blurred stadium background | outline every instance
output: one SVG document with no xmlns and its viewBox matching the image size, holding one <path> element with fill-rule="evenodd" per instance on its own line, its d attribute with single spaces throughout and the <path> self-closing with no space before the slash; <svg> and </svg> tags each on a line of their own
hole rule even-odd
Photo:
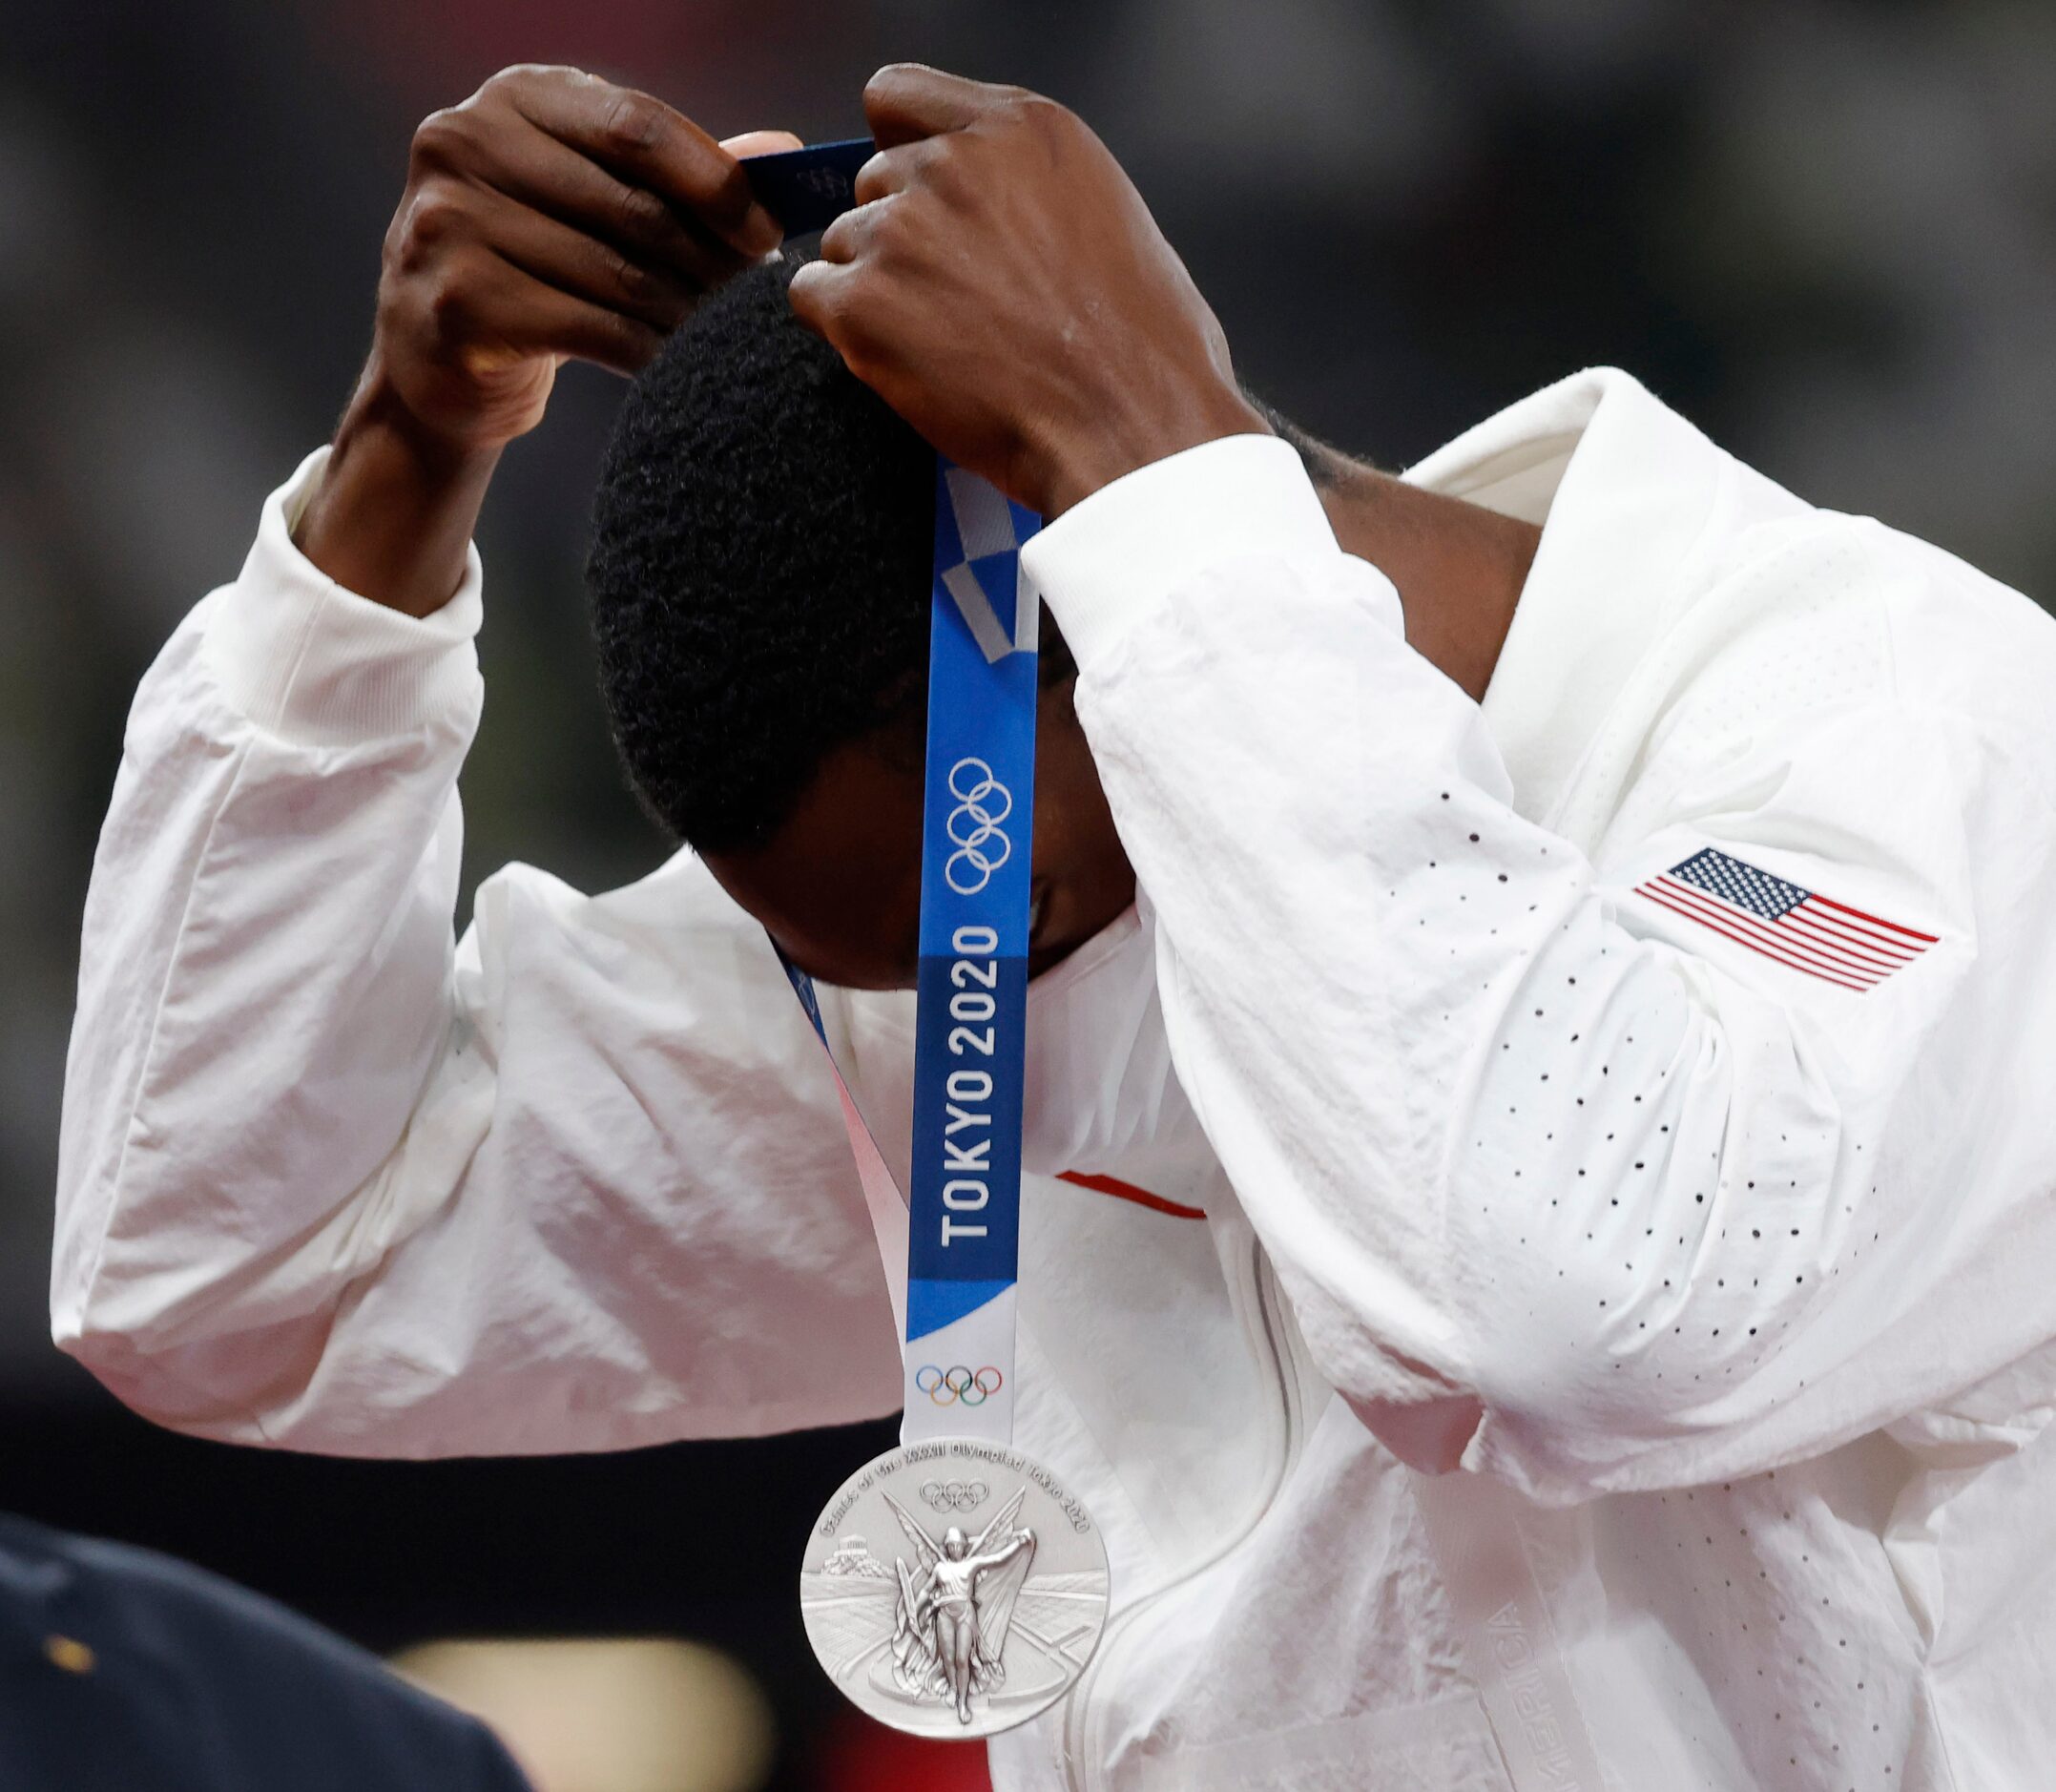
<svg viewBox="0 0 2056 1792">
<path fill-rule="evenodd" d="M 1079 108 L 1125 160 L 1225 321 L 1244 379 L 1310 427 L 1388 465 L 1404 464 L 1491 409 L 1585 363 L 1624 364 L 1741 455 L 1819 502 L 1883 515 L 2045 598 L 2056 591 L 2056 11 L 2046 0 L 10 0 L 0 10 L 0 1508 L 174 1551 L 277 1594 L 477 1704 L 516 1715 L 542 1792 L 914 1791 L 982 1783 L 974 1749 L 902 1754 L 837 1711 L 807 1658 L 791 1594 L 796 1543 L 821 1498 L 891 1429 L 535 1463 L 346 1464 L 224 1449 L 161 1434 L 123 1412 L 47 1344 L 45 1282 L 59 1098 L 83 887 L 134 682 L 185 607 L 238 566 L 262 496 L 332 425 L 366 345 L 379 248 L 415 120 L 510 60 L 570 60 L 648 87 L 722 134 L 755 126 L 853 135 L 862 76 L 901 56 L 1043 88 Z M 521 856 L 591 886 L 634 877 L 663 850 L 617 780 L 590 678 L 579 579 L 589 489 L 618 388 L 584 369 L 563 379 L 547 427 L 509 454 L 487 513 L 488 714 L 466 780 L 469 878 Z M 559 1639 L 486 1651 L 444 1639 Z M 592 1638 L 674 1638 L 637 1650 Z"/>
</svg>

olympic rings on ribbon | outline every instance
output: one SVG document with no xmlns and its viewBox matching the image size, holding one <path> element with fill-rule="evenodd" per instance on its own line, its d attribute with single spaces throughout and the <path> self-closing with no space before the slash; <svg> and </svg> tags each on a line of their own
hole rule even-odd
<svg viewBox="0 0 2056 1792">
<path fill-rule="evenodd" d="M 957 849 L 945 864 L 945 878 L 957 894 L 968 896 L 984 889 L 993 873 L 1010 858 L 1010 841 L 1000 825 L 1011 815 L 1011 791 L 995 778 L 987 761 L 972 756 L 958 761 L 948 775 L 947 788 L 959 802 L 945 820 L 945 832 Z"/>
<path fill-rule="evenodd" d="M 955 1404 L 977 1407 L 998 1392 L 1005 1384 L 1002 1372 L 989 1365 L 974 1370 L 960 1365 L 945 1369 L 933 1365 L 924 1365 L 915 1372 L 915 1386 L 936 1405 L 945 1407 Z"/>
</svg>

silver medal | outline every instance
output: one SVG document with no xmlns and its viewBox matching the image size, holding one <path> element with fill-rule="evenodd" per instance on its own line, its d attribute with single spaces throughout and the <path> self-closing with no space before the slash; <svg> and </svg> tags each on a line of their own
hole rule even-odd
<svg viewBox="0 0 2056 1792">
<path fill-rule="evenodd" d="M 904 1445 L 877 1458 L 846 1481 L 825 1509 L 810 1538 L 800 1575 L 802 1615 L 812 1647 L 834 1683 L 866 1714 L 894 1728 L 931 1738 L 983 1738 L 1028 1720 L 1062 1698 L 1089 1662 L 1105 1625 L 1110 1583 L 1105 1542 L 1087 1511 L 1047 1469 L 1011 1447 L 984 1440 L 944 1438 Z"/>
<path fill-rule="evenodd" d="M 902 1336 L 906 1340 L 903 1443 L 847 1480 L 819 1520 L 800 1565 L 801 1614 L 814 1650 L 836 1686 L 871 1718 L 927 1738 L 983 1738 L 1028 1721 L 1067 1695 L 1093 1655 L 1107 1617 L 1110 1578 L 1105 1542 L 1083 1505 L 1041 1465 L 1011 1448 L 1027 984 L 1039 601 L 1018 564 L 1019 547 L 1040 522 L 975 474 L 938 457 L 923 830 L 911 1200 L 903 1198 L 839 1070 L 838 1092 Z M 787 960 L 787 972 L 832 1065 L 835 1054 L 809 979 Z"/>
</svg>

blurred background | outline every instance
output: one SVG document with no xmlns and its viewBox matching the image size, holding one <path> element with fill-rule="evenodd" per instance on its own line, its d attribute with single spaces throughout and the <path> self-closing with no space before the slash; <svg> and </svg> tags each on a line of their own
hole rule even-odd
<svg viewBox="0 0 2056 1792">
<path fill-rule="evenodd" d="M 1923 533 L 2045 600 L 2056 583 L 2056 9 L 2044 0 L 6 0 L 0 15 L 0 1508 L 173 1551 L 279 1595 L 516 1726 L 543 1792 L 918 1791 L 982 1784 L 975 1749 L 903 1753 L 837 1710 L 806 1654 L 792 1593 L 799 1538 L 825 1495 L 891 1428 L 545 1463 L 346 1464 L 228 1449 L 167 1436 L 128 1416 L 48 1345 L 44 1297 L 60 1093 L 83 890 L 135 682 L 188 604 L 237 571 L 262 497 L 332 426 L 367 344 L 378 256 L 415 121 L 511 60 L 571 61 L 648 88 L 723 135 L 758 125 L 853 135 L 863 76 L 901 56 L 1042 88 L 1082 111 L 1127 164 L 1224 321 L 1244 379 L 1316 432 L 1396 467 L 1533 387 L 1594 361 L 1625 365 L 1727 446 L 1806 496 Z M 594 696 L 579 583 L 590 488 L 619 387 L 571 369 L 543 429 L 509 454 L 486 514 L 488 717 L 467 776 L 468 881 L 517 856 L 592 887 L 636 877 L 664 850 L 617 778 Z"/>
</svg>

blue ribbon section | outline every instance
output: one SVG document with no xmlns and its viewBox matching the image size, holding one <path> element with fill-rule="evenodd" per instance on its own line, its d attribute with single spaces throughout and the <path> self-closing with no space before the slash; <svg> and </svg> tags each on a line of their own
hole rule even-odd
<svg viewBox="0 0 2056 1792">
<path fill-rule="evenodd" d="M 981 480 L 939 459 L 925 774 L 907 1309 L 907 1341 L 920 1339 L 1003 1294 L 1016 1279 L 1037 684 L 1036 598 L 1021 582 L 1017 552 L 1040 521 Z"/>
</svg>

